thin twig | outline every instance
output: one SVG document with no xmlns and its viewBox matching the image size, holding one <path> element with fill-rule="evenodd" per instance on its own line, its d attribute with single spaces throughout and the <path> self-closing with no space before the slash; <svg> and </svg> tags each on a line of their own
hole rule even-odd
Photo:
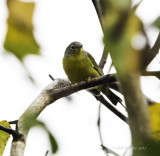
<svg viewBox="0 0 160 156">
<path fill-rule="evenodd" d="M 102 137 L 101 128 L 101 102 L 99 105 L 98 114 L 98 118 L 97 123 L 99 135 L 101 144 L 101 146 L 103 150 L 106 155 L 107 156 L 108 156 L 108 153 L 110 153 L 116 156 L 120 156 L 119 155 L 110 149 L 105 146 L 104 145 Z"/>
<path fill-rule="evenodd" d="M 18 120 L 13 120 L 15 121 L 9 121 L 9 124 L 17 124 L 18 122 Z"/>
<path fill-rule="evenodd" d="M 157 77 L 158 75 L 160 75 L 160 71 L 145 71 L 142 73 L 142 76 L 154 76 Z M 160 77 L 160 76 L 159 76 Z"/>
<path fill-rule="evenodd" d="M 98 0 L 92 0 L 92 2 L 95 8 L 99 21 L 101 25 L 102 31 L 103 29 L 102 16 L 102 12 L 101 7 Z"/>
<path fill-rule="evenodd" d="M 98 114 L 98 118 L 97 123 L 99 135 L 101 144 L 101 146 L 104 152 L 106 155 L 107 156 L 108 156 L 108 152 L 106 148 L 103 148 L 104 146 L 101 132 L 101 102 L 99 105 Z"/>
<path fill-rule="evenodd" d="M 116 91 L 117 91 L 122 94 L 120 87 L 120 85 L 118 81 L 116 82 L 117 81 L 113 82 L 112 82 L 107 85 L 110 87 L 110 88 L 115 90 Z M 142 76 L 156 76 L 156 74 L 159 74 L 160 76 L 160 72 L 158 71 L 146 71 L 142 73 Z M 145 95 L 143 96 L 146 98 L 148 105 L 151 105 L 157 103 L 157 102 L 151 99 Z"/>
<path fill-rule="evenodd" d="M 102 16 L 102 9 L 98 0 L 92 0 L 92 2 L 94 6 L 99 20 L 102 30 L 103 31 L 104 31 L 103 27 Z M 104 46 L 103 52 L 99 65 L 100 68 L 103 69 L 106 63 L 107 58 L 108 54 L 108 52 Z"/>
<path fill-rule="evenodd" d="M 94 97 L 104 105 L 118 117 L 123 121 L 128 124 L 128 118 L 124 115 L 118 110 L 113 106 L 112 107 L 112 103 L 111 105 L 101 94 L 100 96 L 96 96 Z"/>
<path fill-rule="evenodd" d="M 108 56 L 108 52 L 104 46 L 102 57 L 101 55 L 101 59 L 99 65 L 100 68 L 103 69 L 106 63 L 107 58 Z"/>
<path fill-rule="evenodd" d="M 109 151 L 107 152 L 115 156 L 120 156 L 120 155 L 110 149 L 105 146 L 103 146 L 101 145 L 103 149 Z"/>
<path fill-rule="evenodd" d="M 140 2 L 139 2 L 134 6 L 133 6 L 132 10 L 136 11 L 136 10 L 143 1 L 144 0 L 140 0 Z"/>
<path fill-rule="evenodd" d="M 160 33 L 159 33 L 155 43 L 151 49 L 149 53 L 147 53 L 147 58 L 145 60 L 144 68 L 146 68 L 151 62 L 158 53 L 160 48 Z"/>
<path fill-rule="evenodd" d="M 52 78 L 50 79 L 54 81 L 55 80 L 51 74 L 49 74 L 49 77 Z"/>
<path fill-rule="evenodd" d="M 45 156 L 48 156 L 49 152 L 49 150 L 47 150 L 45 154 Z"/>
<path fill-rule="evenodd" d="M 1 125 L 0 126 L 0 130 L 1 130 L 7 133 L 12 135 L 13 137 L 18 135 L 18 133 L 14 130 L 10 128 L 5 127 Z"/>
</svg>

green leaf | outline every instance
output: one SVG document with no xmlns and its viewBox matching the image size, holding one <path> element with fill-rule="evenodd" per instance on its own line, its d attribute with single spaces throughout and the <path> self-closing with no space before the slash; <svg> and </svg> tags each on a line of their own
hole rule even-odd
<svg viewBox="0 0 160 156">
<path fill-rule="evenodd" d="M 13 53 L 18 59 L 22 61 L 22 60 L 26 55 L 31 54 L 39 55 L 39 46 L 34 37 L 33 33 L 33 29 L 32 18 L 34 10 L 35 4 L 32 2 L 24 2 L 17 0 L 7 0 L 7 4 L 9 12 L 9 16 L 7 21 L 8 27 L 7 33 L 4 44 L 4 48 L 11 53 Z"/>
<path fill-rule="evenodd" d="M 1 130 L 0 131 L 0 156 L 2 156 L 6 145 L 10 136 L 11 135 Z M 10 128 L 10 126 L 8 122 L 4 120 L 2 121 L 0 121 L 0 125 L 1 125 L 5 127 Z"/>
<path fill-rule="evenodd" d="M 52 149 L 52 153 L 56 153 L 58 149 L 58 146 L 56 141 L 53 135 L 48 131 L 48 135 L 50 140 L 50 144 Z"/>
<path fill-rule="evenodd" d="M 160 15 L 153 23 L 152 25 L 160 30 Z"/>
<path fill-rule="evenodd" d="M 58 149 L 58 145 L 56 140 L 50 131 L 45 124 L 45 123 L 39 120 L 33 120 L 35 121 L 29 120 L 29 122 L 26 121 L 26 128 L 31 128 L 35 126 L 40 126 L 41 127 L 47 132 L 49 139 L 51 147 L 52 153 L 56 153 Z"/>
</svg>

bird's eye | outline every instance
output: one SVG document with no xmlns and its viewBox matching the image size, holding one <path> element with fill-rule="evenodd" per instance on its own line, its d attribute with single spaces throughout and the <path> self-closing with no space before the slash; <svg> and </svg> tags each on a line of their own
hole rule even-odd
<svg viewBox="0 0 160 156">
<path fill-rule="evenodd" d="M 73 50 L 75 50 L 75 46 L 73 45 L 71 45 L 70 49 Z"/>
</svg>

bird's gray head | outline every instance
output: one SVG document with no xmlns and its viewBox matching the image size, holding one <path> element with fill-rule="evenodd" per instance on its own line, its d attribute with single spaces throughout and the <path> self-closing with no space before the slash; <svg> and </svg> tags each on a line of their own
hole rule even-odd
<svg viewBox="0 0 160 156">
<path fill-rule="evenodd" d="M 69 45 L 66 49 L 65 52 L 64 56 L 66 57 L 76 54 L 80 52 L 83 45 L 79 42 L 75 42 L 77 41 L 73 42 L 70 44 Z"/>
</svg>

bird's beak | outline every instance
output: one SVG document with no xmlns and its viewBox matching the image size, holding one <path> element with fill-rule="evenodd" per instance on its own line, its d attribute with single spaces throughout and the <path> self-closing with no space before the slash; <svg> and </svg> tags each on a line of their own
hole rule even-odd
<svg viewBox="0 0 160 156">
<path fill-rule="evenodd" d="M 80 46 L 79 44 L 79 49 L 82 49 L 83 47 L 82 43 Z"/>
</svg>

